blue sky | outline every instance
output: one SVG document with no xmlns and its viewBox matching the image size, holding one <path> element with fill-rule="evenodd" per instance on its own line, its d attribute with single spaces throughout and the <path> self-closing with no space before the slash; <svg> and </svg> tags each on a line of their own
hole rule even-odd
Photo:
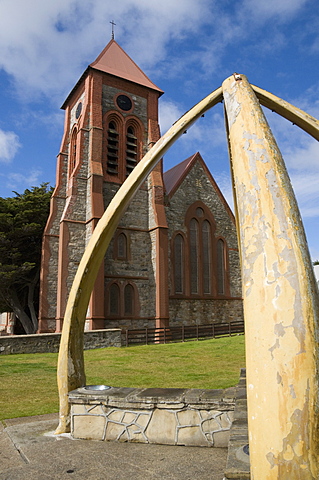
<svg viewBox="0 0 319 480">
<path fill-rule="evenodd" d="M 319 118 L 319 6 L 317 0 L 245 0 L 239 1 L 187 0 L 77 0 L 0 0 L 0 197 L 13 196 L 12 191 L 23 192 L 25 188 L 45 182 L 55 185 L 55 167 L 63 129 L 64 113 L 59 109 L 66 97 L 89 63 L 95 59 L 111 38 L 111 20 L 115 20 L 115 39 L 154 82 L 165 92 L 160 101 L 160 117 L 162 134 L 182 114 L 217 87 L 234 72 L 245 74 L 251 83 L 267 90 Z M 267 117 L 283 155 L 290 175 L 304 223 L 312 258 L 319 259 L 319 144 L 295 126 L 273 113 L 266 111 Z M 228 158 L 222 105 L 218 105 L 195 124 L 166 155 L 164 165 L 167 170 L 197 151 L 201 153 L 227 199 L 232 204 Z"/>
</svg>

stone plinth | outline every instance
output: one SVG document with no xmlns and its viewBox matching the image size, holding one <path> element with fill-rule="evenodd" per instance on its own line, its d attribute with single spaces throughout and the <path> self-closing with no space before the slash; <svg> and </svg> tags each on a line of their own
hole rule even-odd
<svg viewBox="0 0 319 480">
<path fill-rule="evenodd" d="M 250 480 L 250 458 L 247 449 L 249 440 L 248 439 L 247 414 L 246 378 L 246 369 L 241 369 L 241 374 L 239 383 L 237 387 L 236 396 L 236 403 L 234 412 L 234 416 L 230 433 L 230 438 L 228 448 L 228 456 L 224 480 Z"/>
<path fill-rule="evenodd" d="M 146 389 L 130 388 L 117 388 L 113 387 L 108 390 L 100 392 L 80 388 L 69 393 L 69 401 L 71 405 L 71 433 L 73 438 L 109 441 L 151 443 L 174 445 L 217 447 L 228 447 L 229 433 L 233 418 L 235 388 L 220 390 L 150 388 Z"/>
</svg>

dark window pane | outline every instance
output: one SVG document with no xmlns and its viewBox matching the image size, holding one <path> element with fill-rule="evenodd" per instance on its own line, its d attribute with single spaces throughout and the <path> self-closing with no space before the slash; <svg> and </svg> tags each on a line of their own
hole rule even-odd
<svg viewBox="0 0 319 480">
<path fill-rule="evenodd" d="M 190 222 L 190 273 L 191 293 L 198 293 L 198 223 L 196 219 L 192 219 Z"/>
<path fill-rule="evenodd" d="M 134 307 L 134 289 L 131 284 L 127 284 L 124 289 L 124 314 L 127 315 L 133 315 Z"/>
<path fill-rule="evenodd" d="M 196 207 L 196 213 L 197 217 L 202 218 L 204 216 L 204 212 L 202 208 L 198 207 L 197 209 Z"/>
<path fill-rule="evenodd" d="M 109 293 L 109 300 L 110 310 L 110 314 L 114 315 L 118 315 L 119 313 L 119 288 L 117 284 L 113 284 L 110 286 Z"/>
<path fill-rule="evenodd" d="M 127 257 L 127 238 L 125 234 L 123 233 L 122 233 L 118 236 L 117 241 L 117 246 L 118 250 L 117 254 L 117 258 L 122 259 L 126 259 Z"/>
<path fill-rule="evenodd" d="M 70 148 L 70 172 L 69 172 L 71 175 L 76 165 L 77 144 L 77 130 L 75 127 L 72 134 L 72 136 Z"/>
<path fill-rule="evenodd" d="M 225 293 L 225 246 L 223 240 L 219 239 L 217 243 L 217 282 L 218 294 L 222 294 L 221 295 Z"/>
<path fill-rule="evenodd" d="M 183 262 L 184 264 L 184 241 L 182 235 L 178 234 L 175 238 L 174 245 L 174 257 L 175 263 L 174 268 L 175 282 L 174 280 L 175 286 L 175 293 L 183 293 L 184 289 L 183 287 L 184 267 Z"/>
<path fill-rule="evenodd" d="M 205 220 L 202 225 L 202 257 L 203 291 L 204 294 L 207 294 L 211 293 L 211 230 L 209 222 Z"/>
</svg>

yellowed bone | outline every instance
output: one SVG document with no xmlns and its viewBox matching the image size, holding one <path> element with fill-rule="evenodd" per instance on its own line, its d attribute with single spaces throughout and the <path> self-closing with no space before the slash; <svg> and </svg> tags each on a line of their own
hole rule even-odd
<svg viewBox="0 0 319 480">
<path fill-rule="evenodd" d="M 237 223 L 240 235 L 240 241 L 246 344 L 247 390 L 251 477 L 255 480 L 318 480 L 318 450 L 319 446 L 318 427 L 318 345 L 316 339 L 318 335 L 318 296 L 306 240 L 299 212 L 282 157 L 252 88 L 245 77 L 241 76 L 240 81 L 231 76 L 223 82 L 224 103 L 227 116 L 234 188 L 236 199 Z"/>
</svg>

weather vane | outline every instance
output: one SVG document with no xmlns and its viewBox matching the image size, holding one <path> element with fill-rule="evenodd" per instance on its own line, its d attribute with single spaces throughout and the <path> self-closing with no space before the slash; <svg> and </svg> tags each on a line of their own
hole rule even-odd
<svg viewBox="0 0 319 480">
<path fill-rule="evenodd" d="M 110 23 L 112 24 L 112 39 L 114 39 L 114 27 L 116 24 L 115 25 L 114 21 L 113 19 Z"/>
</svg>

